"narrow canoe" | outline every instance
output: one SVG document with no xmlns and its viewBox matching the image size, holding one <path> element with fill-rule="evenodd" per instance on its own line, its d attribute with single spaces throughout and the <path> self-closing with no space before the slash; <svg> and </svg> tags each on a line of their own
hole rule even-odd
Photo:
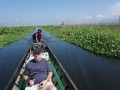
<svg viewBox="0 0 120 90">
<path fill-rule="evenodd" d="M 53 53 L 47 44 L 44 43 L 44 52 L 42 54 L 42 58 L 46 58 L 44 59 L 49 60 L 49 62 L 52 68 L 53 72 L 53 76 L 52 76 L 51 80 L 55 86 L 56 86 L 58 90 L 78 90 L 76 86 L 65 70 L 58 60 Z M 28 62 L 34 58 L 33 55 L 32 50 L 33 52 L 33 49 L 37 47 L 41 47 L 40 42 L 39 44 L 37 43 L 33 43 L 28 50 L 21 61 L 17 68 L 12 77 L 7 85 L 4 90 L 24 90 L 26 85 L 26 82 L 24 81 L 22 73 L 23 73 L 25 66 L 27 63 Z"/>
</svg>

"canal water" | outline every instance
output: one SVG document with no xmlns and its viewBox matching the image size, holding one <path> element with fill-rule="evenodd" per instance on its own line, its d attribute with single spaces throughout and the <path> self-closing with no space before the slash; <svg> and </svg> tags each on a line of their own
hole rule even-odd
<svg viewBox="0 0 120 90">
<path fill-rule="evenodd" d="M 71 78 L 79 90 L 120 90 L 120 59 L 110 58 L 97 55 L 96 55 L 81 48 L 64 41 L 49 34 L 43 31 L 43 38 L 46 42 L 49 47 L 50 47 L 52 51 L 55 55 L 64 68 Z M 0 90 L 4 90 L 5 87 L 9 81 L 14 72 L 21 60 L 24 55 L 28 49 L 28 47 L 31 45 L 27 42 L 31 42 L 31 36 L 33 33 L 30 34 L 30 35 L 25 38 L 22 39 L 10 44 L 5 46 L 1 49 L 0 50 L 0 82 L 1 80 L 0 86 Z"/>
</svg>

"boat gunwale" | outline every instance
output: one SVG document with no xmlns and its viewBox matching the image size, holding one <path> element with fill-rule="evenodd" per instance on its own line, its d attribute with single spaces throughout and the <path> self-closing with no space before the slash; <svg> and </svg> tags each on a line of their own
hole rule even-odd
<svg viewBox="0 0 120 90">
<path fill-rule="evenodd" d="M 61 64 L 57 58 L 52 51 L 47 44 L 46 45 L 50 52 L 53 56 L 62 70 L 63 71 L 65 75 L 73 86 L 75 90 L 79 90 L 78 89 L 70 77 L 67 73 L 66 71 Z"/>
</svg>

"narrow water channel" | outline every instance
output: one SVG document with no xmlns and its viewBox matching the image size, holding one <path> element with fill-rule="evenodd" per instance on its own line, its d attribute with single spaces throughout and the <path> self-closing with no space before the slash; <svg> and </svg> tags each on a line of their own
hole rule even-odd
<svg viewBox="0 0 120 90">
<path fill-rule="evenodd" d="M 46 33 L 43 30 L 43 38 L 51 49 L 52 51 L 65 69 L 75 84 L 79 90 L 120 90 L 120 59 L 115 59 L 99 56 L 96 55 L 85 50 L 81 48 L 63 41 L 55 37 L 50 34 Z M 10 44 L 5 46 L 1 49 L 0 50 L 0 81 L 2 81 L 2 83 L 0 83 L 0 90 L 4 90 L 4 88 L 7 84 L 21 60 L 30 45 L 28 42 L 31 42 L 31 36 L 32 34 L 25 38 L 27 39 L 22 39 Z"/>
</svg>

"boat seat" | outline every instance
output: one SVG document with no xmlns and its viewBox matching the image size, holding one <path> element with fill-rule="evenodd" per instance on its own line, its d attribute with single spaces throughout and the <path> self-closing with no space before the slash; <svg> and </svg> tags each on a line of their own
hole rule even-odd
<svg viewBox="0 0 120 90">
<path fill-rule="evenodd" d="M 26 86 L 25 87 L 29 86 L 28 85 L 28 82 L 26 82 Z M 48 81 L 52 83 L 52 79 L 51 79 Z"/>
</svg>

